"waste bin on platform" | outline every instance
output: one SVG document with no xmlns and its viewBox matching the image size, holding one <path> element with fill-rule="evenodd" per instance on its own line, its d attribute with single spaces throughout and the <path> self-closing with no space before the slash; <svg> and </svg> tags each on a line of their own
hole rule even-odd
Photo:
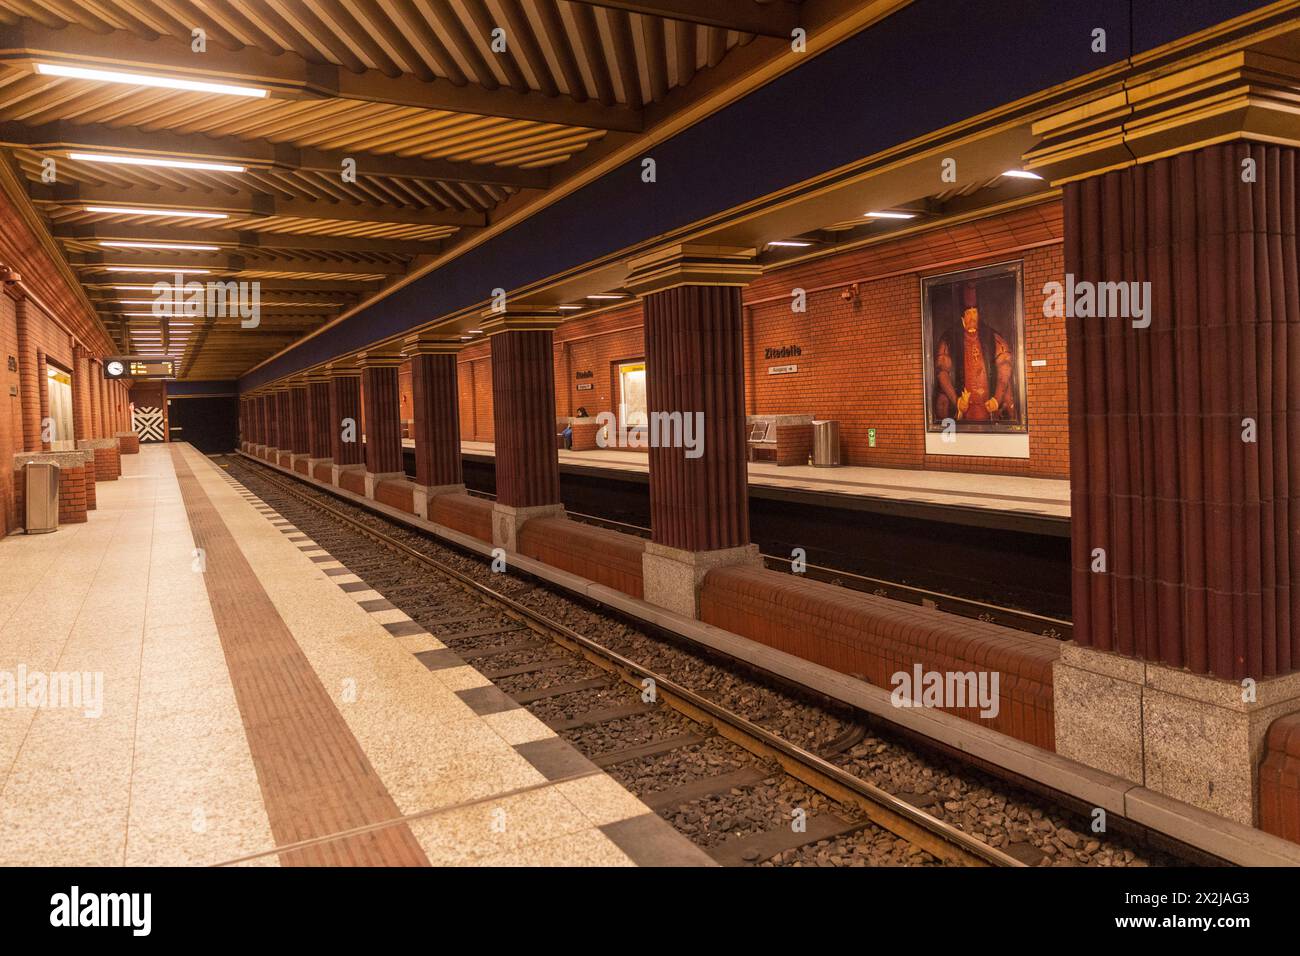
<svg viewBox="0 0 1300 956">
<path fill-rule="evenodd" d="M 840 423 L 835 420 L 816 420 L 812 422 L 813 428 L 813 465 L 819 467 L 840 466 Z"/>
<path fill-rule="evenodd" d="M 59 486 L 60 466 L 51 462 L 29 462 L 24 465 L 25 529 L 27 534 L 52 532 L 59 529 Z"/>
</svg>

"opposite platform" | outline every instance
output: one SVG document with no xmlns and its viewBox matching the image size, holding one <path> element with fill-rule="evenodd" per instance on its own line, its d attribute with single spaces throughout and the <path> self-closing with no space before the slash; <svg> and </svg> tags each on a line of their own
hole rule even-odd
<svg viewBox="0 0 1300 956">
<path fill-rule="evenodd" d="M 342 566 L 188 445 L 154 446 L 125 461 L 123 480 L 101 486 L 100 506 L 87 523 L 40 536 L 13 535 L 0 541 L 0 686 L 8 673 L 25 690 L 0 710 L 0 864 L 90 865 L 215 864 L 288 865 L 708 864 L 707 857 L 524 710 L 476 706 L 487 680 L 469 665 L 430 671 L 413 656 L 442 646 Z"/>
</svg>

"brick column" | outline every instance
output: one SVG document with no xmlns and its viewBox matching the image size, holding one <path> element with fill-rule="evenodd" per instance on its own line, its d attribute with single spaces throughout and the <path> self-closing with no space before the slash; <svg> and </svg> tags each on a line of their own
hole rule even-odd
<svg viewBox="0 0 1300 956">
<path fill-rule="evenodd" d="M 399 369 L 403 357 L 397 351 L 369 351 L 360 354 L 357 363 L 362 372 L 361 387 L 364 406 L 365 441 L 365 495 L 374 499 L 376 485 L 381 481 L 405 478 L 401 432 Z"/>
<path fill-rule="evenodd" d="M 307 375 L 307 416 L 309 471 L 314 477 L 318 465 L 326 466 L 324 473 L 328 474 L 328 467 L 332 461 L 330 403 L 330 379 L 324 374 Z"/>
<path fill-rule="evenodd" d="M 364 472 L 363 449 L 361 442 L 361 397 L 360 393 L 361 371 L 354 366 L 331 363 L 325 369 L 330 378 L 330 418 L 331 476 L 333 484 L 341 486 L 345 472 Z M 364 480 L 359 486 L 364 492 Z"/>
<path fill-rule="evenodd" d="M 25 298 L 17 285 L 6 283 L 0 286 L 0 294 L 7 295 L 14 299 L 17 329 L 17 340 L 19 371 L 22 446 L 25 451 L 46 447 L 42 441 L 42 421 L 49 414 L 32 414 L 39 407 L 41 394 L 45 396 L 48 404 L 48 384 L 40 377 L 38 353 L 30 329 L 30 320 L 28 306 Z"/>
<path fill-rule="evenodd" d="M 428 499 L 440 494 L 464 492 L 461 455 L 456 356 L 463 343 L 458 339 L 451 339 L 414 336 L 406 342 L 404 353 L 411 362 L 413 432 L 416 471 L 414 503 L 415 513 L 421 517 L 428 517 Z"/>
<path fill-rule="evenodd" d="M 308 474 L 310 470 L 307 465 L 309 449 L 308 442 L 308 407 L 306 382 L 300 379 L 292 382 L 288 390 L 288 400 L 291 418 L 291 426 L 289 443 L 290 459 L 290 467 L 299 473 Z"/>
<path fill-rule="evenodd" d="M 493 514 L 493 540 L 496 545 L 515 552 L 520 527 L 533 516 L 562 514 L 558 471 L 553 354 L 553 330 L 560 322 L 558 310 L 513 306 L 501 313 L 486 313 L 481 325 L 490 336 L 497 496 Z"/>
<path fill-rule="evenodd" d="M 278 464 L 280 460 L 280 452 L 287 452 L 291 441 L 291 417 L 288 390 L 282 386 L 277 386 L 271 393 L 271 410 L 270 419 L 272 430 L 272 446 L 275 450 L 274 462 Z"/>
<path fill-rule="evenodd" d="M 45 450 L 51 450 L 53 441 L 60 440 L 60 436 L 53 434 L 50 442 L 45 440 L 45 423 L 50 420 L 50 409 L 48 375 L 48 364 L 46 354 L 43 350 L 36 350 L 36 389 L 38 400 L 39 429 L 37 443 L 31 447 Z"/>
<path fill-rule="evenodd" d="M 1288 104 L 1300 97 L 1300 63 L 1246 56 L 1218 59 L 1187 80 L 1189 93 L 1212 88 L 1226 97 L 1218 111 L 1188 111 L 1176 89 L 1177 74 L 1149 84 L 1140 76 L 1125 79 L 1130 94 L 1121 106 L 1102 111 L 1091 102 L 1042 121 L 1046 136 L 1025 159 L 1063 187 L 1065 280 L 1060 300 L 1067 327 L 1072 516 L 1074 638 L 1053 670 L 1056 747 L 1064 755 L 1249 825 L 1256 819 L 1256 763 L 1271 719 L 1300 707 L 1300 367 L 1295 360 L 1295 330 L 1300 327 L 1300 274 L 1295 233 L 1300 133 Z"/>
<path fill-rule="evenodd" d="M 652 536 L 643 560 L 646 600 L 690 617 L 698 616 L 698 590 L 708 570 L 724 565 L 759 562 L 757 548 L 749 542 L 746 454 L 742 287 L 758 274 L 753 250 L 677 245 L 630 261 L 628 287 L 644 298 L 648 410 L 651 416 L 649 460 Z M 667 423 L 656 428 L 656 413 Z"/>
<path fill-rule="evenodd" d="M 79 345 L 74 345 L 73 350 L 72 387 L 73 409 L 73 439 L 77 440 L 92 437 L 93 428 L 90 422 L 90 403 L 88 383 L 88 371 L 89 363 L 86 351 Z"/>
</svg>

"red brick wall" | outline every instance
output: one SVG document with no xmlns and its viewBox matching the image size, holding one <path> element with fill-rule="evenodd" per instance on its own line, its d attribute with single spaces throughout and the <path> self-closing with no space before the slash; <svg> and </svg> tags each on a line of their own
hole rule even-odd
<svg viewBox="0 0 1300 956">
<path fill-rule="evenodd" d="M 840 420 L 844 464 L 1069 478 L 1064 320 L 1042 317 L 1043 283 L 1063 277 L 1061 204 L 1052 202 L 771 271 L 745 290 L 747 400 L 749 414 L 804 414 Z M 1025 366 L 1030 450 L 1028 459 L 935 455 L 925 454 L 921 278 L 1015 259 L 1024 262 Z M 555 333 L 556 415 L 569 417 L 580 405 L 593 415 L 616 408 L 618 363 L 644 357 L 641 307 L 635 303 L 586 319 L 565 323 Z M 458 359 L 462 437 L 466 440 L 493 441 L 489 345 L 483 341 L 464 350 Z M 797 358 L 764 359 L 764 349 L 798 344 L 802 351 Z M 790 290 L 807 289 L 807 312 L 791 312 Z M 769 366 L 798 364 L 797 374 L 769 375 Z M 859 282 L 857 301 L 845 301 L 840 293 L 851 282 Z M 876 428 L 876 448 L 869 447 L 869 428 Z M 403 408 L 410 408 L 409 391 L 403 391 Z M 1033 360 L 1047 360 L 1046 367 L 1032 367 Z M 577 379 L 579 372 L 593 372 L 590 378 Z"/>
<path fill-rule="evenodd" d="M 1276 719 L 1270 727 L 1266 736 L 1263 759 L 1259 771 L 1259 828 L 1276 836 L 1300 843 L 1300 714 L 1291 714 Z"/>
<path fill-rule="evenodd" d="M 407 481 L 383 481 L 378 483 L 375 489 L 375 500 L 389 506 L 408 513 L 414 514 L 413 493 L 413 486 Z"/>
</svg>

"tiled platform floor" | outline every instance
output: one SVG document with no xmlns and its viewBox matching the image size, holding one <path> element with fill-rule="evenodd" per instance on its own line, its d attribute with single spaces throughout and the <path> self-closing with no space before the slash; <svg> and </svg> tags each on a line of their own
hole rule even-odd
<svg viewBox="0 0 1300 956">
<path fill-rule="evenodd" d="M 1069 484 L 1066 480 L 853 466 L 822 468 L 807 466 L 779 466 L 770 462 L 752 462 L 748 464 L 749 485 L 794 491 L 884 499 L 892 501 L 1017 513 L 1046 518 L 1068 519 L 1070 514 Z M 559 450 L 560 465 L 582 466 L 615 472 L 648 473 L 648 458 L 643 452 L 609 449 L 578 452 Z M 484 442 L 462 442 L 463 454 L 494 457 L 494 445 Z M 414 441 L 407 439 L 404 446 L 414 448 Z"/>
<path fill-rule="evenodd" d="M 122 480 L 99 485 L 99 508 L 88 521 L 51 534 L 0 538 L 0 865 L 314 864 L 553 865 L 704 864 L 707 858 L 527 712 L 493 699 L 489 682 L 468 665 L 428 668 L 413 655 L 443 647 L 191 447 L 151 445 L 124 459 Z M 2 696 L 5 676 L 90 675 L 80 706 L 38 706 L 39 698 Z"/>
</svg>

